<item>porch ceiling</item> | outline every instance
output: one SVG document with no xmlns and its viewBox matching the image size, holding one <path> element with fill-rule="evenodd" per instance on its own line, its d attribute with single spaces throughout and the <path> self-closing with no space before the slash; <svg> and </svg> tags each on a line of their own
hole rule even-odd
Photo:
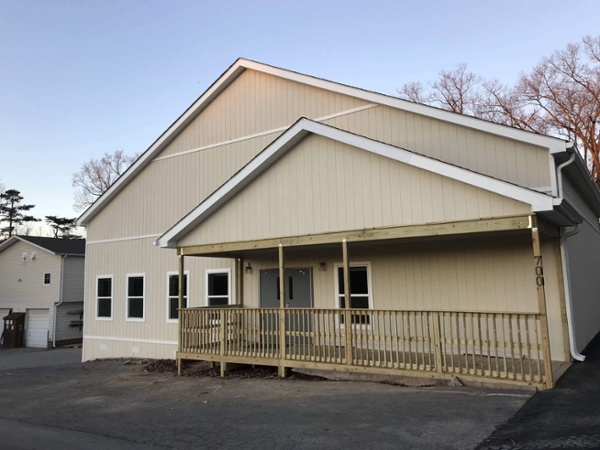
<svg viewBox="0 0 600 450">
<path fill-rule="evenodd" d="M 455 236 L 506 232 L 531 229 L 533 225 L 532 216 L 527 215 L 475 220 L 392 227 L 366 229 L 298 236 L 279 237 L 261 240 L 256 240 L 199 245 L 178 248 L 178 254 L 185 256 L 237 257 L 249 251 L 271 250 L 280 246 L 287 248 L 291 247 L 332 246 L 344 241 L 354 243 L 410 239 L 443 236 Z"/>
</svg>

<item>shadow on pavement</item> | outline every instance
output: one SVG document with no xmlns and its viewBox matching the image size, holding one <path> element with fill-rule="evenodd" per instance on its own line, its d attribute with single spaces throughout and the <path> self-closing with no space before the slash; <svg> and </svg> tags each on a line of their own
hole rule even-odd
<svg viewBox="0 0 600 450">
<path fill-rule="evenodd" d="M 44 349 L 32 348 L 0 348 L 0 371 L 57 366 L 69 364 L 81 363 L 82 357 L 82 352 L 81 348 L 65 348 Z"/>
<path fill-rule="evenodd" d="M 599 333 L 583 352 L 587 358 L 584 363 L 578 362 L 574 363 L 558 382 L 554 389 L 537 393 L 528 401 L 518 413 L 505 424 L 501 426 L 488 438 L 478 446 L 476 450 L 492 450 L 561 449 L 569 448 L 586 449 L 600 449 L 600 335 Z"/>
</svg>

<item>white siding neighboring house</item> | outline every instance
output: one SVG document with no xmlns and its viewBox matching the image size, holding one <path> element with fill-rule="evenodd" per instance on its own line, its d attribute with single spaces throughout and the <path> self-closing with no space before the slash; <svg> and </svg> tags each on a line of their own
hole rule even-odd
<svg viewBox="0 0 600 450">
<path fill-rule="evenodd" d="M 25 346 L 44 348 L 82 340 L 82 328 L 85 246 L 85 240 L 70 240 L 29 236 L 13 236 L 0 246 L 0 320 L 10 311 L 25 313 Z"/>
</svg>

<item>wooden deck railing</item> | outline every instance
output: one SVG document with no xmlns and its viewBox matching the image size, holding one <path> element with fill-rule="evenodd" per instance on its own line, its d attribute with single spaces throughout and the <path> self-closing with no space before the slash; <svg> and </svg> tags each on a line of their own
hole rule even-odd
<svg viewBox="0 0 600 450">
<path fill-rule="evenodd" d="M 185 359 L 191 356 L 202 359 L 270 364 L 292 367 L 312 367 L 359 371 L 363 369 L 371 372 L 397 370 L 428 372 L 513 380 L 531 383 L 544 383 L 550 366 L 543 361 L 541 316 L 537 314 L 427 311 L 308 309 L 285 308 L 284 333 L 279 328 L 281 309 L 230 308 L 192 308 L 181 310 L 179 358 Z M 285 339 L 284 353 L 281 347 L 282 335 Z"/>
</svg>

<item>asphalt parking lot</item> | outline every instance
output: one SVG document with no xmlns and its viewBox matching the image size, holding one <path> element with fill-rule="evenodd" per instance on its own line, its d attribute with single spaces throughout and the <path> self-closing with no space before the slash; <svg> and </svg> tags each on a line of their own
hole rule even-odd
<svg viewBox="0 0 600 450">
<path fill-rule="evenodd" d="M 536 393 L 509 421 L 498 428 L 478 446 L 477 450 L 518 450 L 587 449 L 600 449 L 600 335 L 598 335 L 583 353 L 587 356 L 584 363 L 574 363 L 561 378 L 553 389 Z"/>
<path fill-rule="evenodd" d="M 527 394 L 457 387 L 413 388 L 378 383 L 239 378 L 235 376 L 229 378 L 186 376 L 179 377 L 171 373 L 149 373 L 139 364 L 124 365 L 120 360 L 81 363 L 78 349 L 60 349 L 39 351 L 0 349 L 0 447 L 10 449 L 122 449 L 164 448 L 325 449 L 473 449 L 492 433 L 496 427 L 513 417 L 529 398 Z M 37 364 L 32 361 L 44 357 L 49 364 Z"/>
</svg>

